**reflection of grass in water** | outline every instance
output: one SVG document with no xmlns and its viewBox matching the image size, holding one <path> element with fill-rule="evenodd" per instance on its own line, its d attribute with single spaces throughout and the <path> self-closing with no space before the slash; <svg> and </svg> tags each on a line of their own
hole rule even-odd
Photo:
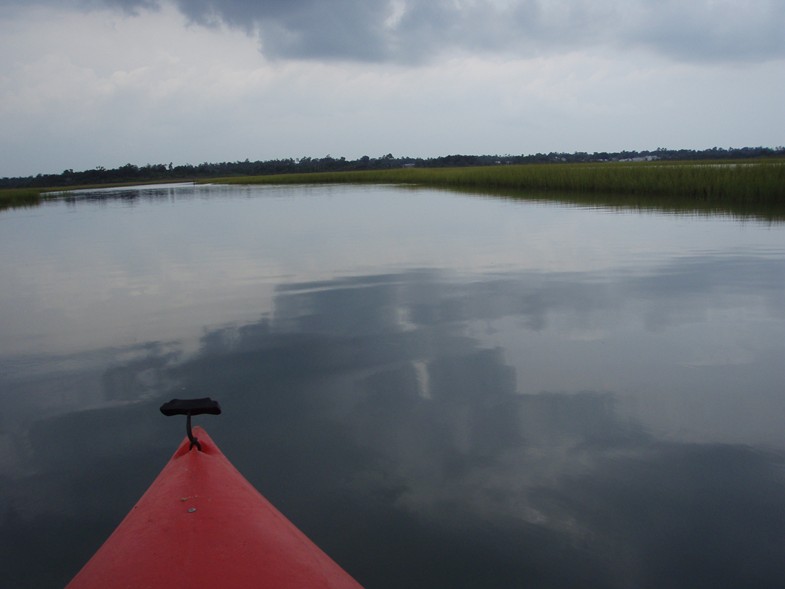
<svg viewBox="0 0 785 589">
<path fill-rule="evenodd" d="M 159 181 L 106 183 L 89 185 L 79 185 L 55 187 L 27 188 L 0 188 L 0 211 L 11 208 L 33 207 L 39 205 L 42 201 L 61 197 L 65 194 L 78 190 L 107 188 L 129 186 L 141 186 L 147 184 L 177 183 L 181 181 L 163 182 Z"/>
<path fill-rule="evenodd" d="M 785 220 L 785 161 L 774 160 L 765 162 L 721 163 L 668 162 L 522 165 L 460 168 L 413 168 L 375 171 L 293 174 L 220 179 L 221 182 L 247 184 L 379 183 L 410 184 L 492 193 L 518 198 L 535 198 L 590 205 L 683 212 L 725 213 L 776 220 Z"/>
<path fill-rule="evenodd" d="M 753 201 L 749 202 L 741 200 L 732 203 L 720 202 L 709 199 L 699 199 L 681 196 L 664 195 L 588 193 L 523 191 L 519 190 L 490 190 L 450 189 L 466 193 L 477 194 L 512 200 L 542 202 L 540 203 L 556 202 L 571 205 L 601 209 L 626 210 L 667 213 L 677 215 L 727 216 L 741 220 L 748 219 L 756 219 L 771 222 L 785 222 L 785 199 L 774 201 Z"/>
</svg>

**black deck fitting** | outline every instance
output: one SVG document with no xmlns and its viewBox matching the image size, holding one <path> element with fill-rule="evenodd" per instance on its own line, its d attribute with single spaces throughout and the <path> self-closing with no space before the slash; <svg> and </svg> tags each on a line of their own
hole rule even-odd
<svg viewBox="0 0 785 589">
<path fill-rule="evenodd" d="M 189 450 L 195 446 L 200 452 L 202 449 L 197 437 L 193 436 L 191 424 L 191 417 L 195 415 L 208 414 L 217 415 L 221 414 L 221 409 L 219 403 L 208 397 L 195 399 L 173 399 L 160 407 L 160 411 L 166 416 L 181 415 L 187 415 L 187 420 L 186 424 L 187 430 L 187 435 L 190 442 Z"/>
</svg>

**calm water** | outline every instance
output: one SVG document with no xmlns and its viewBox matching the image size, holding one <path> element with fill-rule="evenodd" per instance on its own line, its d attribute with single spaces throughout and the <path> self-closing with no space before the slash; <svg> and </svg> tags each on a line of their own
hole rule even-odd
<svg viewBox="0 0 785 589">
<path fill-rule="evenodd" d="M 221 402 L 225 414 L 199 420 L 247 478 L 368 589 L 462 587 L 782 587 L 785 578 L 785 226 L 705 217 L 606 211 L 391 187 L 255 188 L 184 186 L 98 193 L 0 214 L 0 564 L 4 587 L 60 587 L 80 568 L 150 483 L 184 435 L 184 423 L 161 416 L 157 406 L 174 396 L 212 396 Z"/>
</svg>

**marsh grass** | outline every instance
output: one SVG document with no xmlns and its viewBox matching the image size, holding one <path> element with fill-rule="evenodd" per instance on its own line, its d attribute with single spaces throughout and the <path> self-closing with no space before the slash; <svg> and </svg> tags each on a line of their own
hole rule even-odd
<svg viewBox="0 0 785 589">
<path fill-rule="evenodd" d="M 37 206 L 42 201 L 41 189 L 29 188 L 17 188 L 13 189 L 0 189 L 0 210 L 12 208 Z"/>
<path fill-rule="evenodd" d="M 213 182 L 248 184 L 296 184 L 365 183 L 405 184 L 446 188 L 519 198 L 549 198 L 553 200 L 587 202 L 617 207 L 652 208 L 684 212 L 692 210 L 737 212 L 741 215 L 785 219 L 785 160 L 753 162 L 661 162 L 523 165 L 457 168 L 413 168 L 373 171 L 292 174 L 218 179 Z"/>
</svg>

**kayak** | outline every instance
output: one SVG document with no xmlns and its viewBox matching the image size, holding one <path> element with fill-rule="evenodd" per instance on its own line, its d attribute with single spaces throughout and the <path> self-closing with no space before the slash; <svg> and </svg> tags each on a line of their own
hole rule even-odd
<svg viewBox="0 0 785 589">
<path fill-rule="evenodd" d="M 188 435 L 142 497 L 111 535 L 68 585 L 67 589 L 105 589 L 109 588 L 158 589 L 272 588 L 279 589 L 363 589 L 357 582 L 298 529 L 252 486 L 229 461 L 202 428 L 195 426 L 192 437 L 189 414 Z"/>
</svg>

